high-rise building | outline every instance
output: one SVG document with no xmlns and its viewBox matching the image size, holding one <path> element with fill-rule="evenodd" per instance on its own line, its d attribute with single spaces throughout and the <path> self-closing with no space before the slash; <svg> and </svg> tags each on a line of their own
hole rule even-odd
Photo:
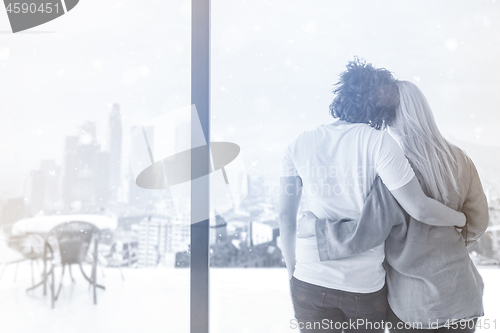
<svg viewBox="0 0 500 333">
<path fill-rule="evenodd" d="M 215 218 L 211 218 L 210 221 L 210 244 L 216 244 L 220 242 L 225 242 L 227 239 L 227 224 L 224 219 L 220 216 L 215 216 Z"/>
<path fill-rule="evenodd" d="M 78 183 L 77 181 L 78 199 L 85 205 L 96 203 L 96 197 L 98 181 L 99 167 L 99 160 L 100 146 L 97 142 L 96 137 L 96 128 L 95 123 L 89 122 L 85 122 L 81 127 L 77 153 L 78 165 Z"/>
<path fill-rule="evenodd" d="M 102 207 L 106 206 L 110 199 L 109 175 L 109 153 L 104 151 L 100 151 L 97 155 L 97 161 L 96 184 L 96 191 L 95 202 L 97 206 Z"/>
<path fill-rule="evenodd" d="M 172 221 L 168 229 L 168 236 L 167 253 L 172 253 L 181 252 L 189 250 L 190 246 L 190 240 L 191 232 L 190 215 L 180 212 L 182 213 L 178 214 L 175 220 L 170 220 Z"/>
<path fill-rule="evenodd" d="M 120 186 L 121 186 L 121 175 L 122 143 L 122 122 L 119 104 L 112 104 L 111 110 L 109 116 L 109 134 L 108 139 L 109 147 L 109 184 L 111 200 L 117 200 Z"/>
<path fill-rule="evenodd" d="M 139 267 L 152 267 L 162 263 L 167 263 L 168 257 L 172 257 L 175 253 L 189 250 L 190 236 L 190 226 L 185 224 L 189 221 L 174 220 L 166 216 L 154 215 L 143 218 L 139 223 L 138 232 L 138 249 L 137 254 Z"/>
<path fill-rule="evenodd" d="M 153 191 L 155 190 L 140 188 L 136 183 L 136 179 L 131 167 L 130 165 L 128 179 L 128 203 L 132 206 L 150 207 L 153 206 Z M 150 126 L 143 126 L 144 131 L 147 133 L 148 138 L 152 139 L 148 142 L 152 151 L 154 148 L 154 127 Z M 138 127 L 134 126 L 131 129 L 131 133 Z"/>
<path fill-rule="evenodd" d="M 29 215 L 26 210 L 25 203 L 23 198 L 12 198 L 8 199 L 2 209 L 0 217 L 0 224 L 3 228 L 5 232 L 10 233 L 13 224 L 19 220 L 28 216 Z"/>
<path fill-rule="evenodd" d="M 28 181 L 26 198 L 28 198 L 28 203 L 32 214 L 36 214 L 42 212 L 47 213 L 51 213 L 58 209 L 60 202 L 60 188 L 59 190 L 60 182 L 60 168 L 56 166 L 55 160 L 50 159 L 48 160 L 42 160 L 39 169 L 31 171 Z"/>
<path fill-rule="evenodd" d="M 42 160 L 40 165 L 40 169 L 45 176 L 45 196 L 44 205 L 49 211 L 54 210 L 60 199 L 60 167 L 56 165 L 55 160 L 51 159 Z"/>
<path fill-rule="evenodd" d="M 43 210 L 45 205 L 46 180 L 46 176 L 42 170 L 32 170 L 30 173 L 28 186 L 29 186 L 28 192 L 29 192 L 27 196 L 29 201 L 30 210 L 32 214 L 36 214 Z"/>
<path fill-rule="evenodd" d="M 106 174 L 107 168 L 106 158 L 101 153 L 100 145 L 96 141 L 96 128 L 94 123 L 90 122 L 86 122 L 81 126 L 79 136 L 71 136 L 66 138 L 64 162 L 63 195 L 63 200 L 66 206 L 72 206 L 76 201 L 84 205 L 99 205 L 104 194 L 102 193 L 101 182 L 107 180 Z"/>
<path fill-rule="evenodd" d="M 78 182 L 78 136 L 70 136 L 66 137 L 64 149 L 63 184 L 62 193 L 63 191 L 63 202 L 66 206 L 70 206 L 73 201 L 77 199 L 78 196 L 76 187 Z"/>
<path fill-rule="evenodd" d="M 168 232 L 169 218 L 150 216 L 143 219 L 139 224 L 138 260 L 139 267 L 153 267 L 158 265 L 163 259 L 167 251 L 168 237 Z"/>
</svg>

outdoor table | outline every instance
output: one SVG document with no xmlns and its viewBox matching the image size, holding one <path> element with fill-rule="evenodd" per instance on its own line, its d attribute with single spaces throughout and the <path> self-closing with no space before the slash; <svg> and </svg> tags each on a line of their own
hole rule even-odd
<svg viewBox="0 0 500 333">
<path fill-rule="evenodd" d="M 112 230 L 117 227 L 117 218 L 102 215 L 88 214 L 76 214 L 74 215 L 58 215 L 40 216 L 22 219 L 18 221 L 13 225 L 12 232 L 12 236 L 19 236 L 33 234 L 37 234 L 45 237 L 51 229 L 61 223 L 75 221 L 80 221 L 92 223 L 101 230 L 109 229 Z"/>
<path fill-rule="evenodd" d="M 87 222 L 95 226 L 100 230 L 110 229 L 111 230 L 117 228 L 117 218 L 100 215 L 82 214 L 74 215 L 58 215 L 33 217 L 20 220 L 13 225 L 12 232 L 12 236 L 19 237 L 34 235 L 40 235 L 44 240 L 44 269 L 42 281 L 27 289 L 28 292 L 42 285 L 44 286 L 44 296 L 46 293 L 46 286 L 49 274 L 47 272 L 47 250 L 52 253 L 52 258 L 54 258 L 54 251 L 47 238 L 51 230 L 58 225 L 67 222 Z M 98 285 L 95 281 L 86 275 L 80 263 L 80 269 L 85 279 L 90 283 L 101 289 L 105 289 L 103 285 Z"/>
</svg>

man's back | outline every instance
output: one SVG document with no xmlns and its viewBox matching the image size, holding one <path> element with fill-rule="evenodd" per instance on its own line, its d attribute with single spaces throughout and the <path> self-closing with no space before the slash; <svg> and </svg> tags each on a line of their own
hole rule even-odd
<svg viewBox="0 0 500 333">
<path fill-rule="evenodd" d="M 414 174 L 398 145 L 386 132 L 373 129 L 368 124 L 353 124 L 345 122 L 338 122 L 330 125 L 324 125 L 303 133 L 287 147 L 283 163 L 283 176 L 298 176 L 302 179 L 305 204 L 305 209 L 311 211 L 320 219 L 325 218 L 334 219 L 339 216 L 343 217 L 358 218 L 375 177 L 379 174 L 390 190 L 404 185 L 412 179 Z M 320 262 L 315 237 L 297 240 L 296 254 L 297 262 L 294 275 L 299 280 L 329 288 L 364 293 L 377 291 L 384 286 L 385 273 L 382 267 L 384 256 L 383 245 L 361 254 L 338 260 Z"/>
</svg>

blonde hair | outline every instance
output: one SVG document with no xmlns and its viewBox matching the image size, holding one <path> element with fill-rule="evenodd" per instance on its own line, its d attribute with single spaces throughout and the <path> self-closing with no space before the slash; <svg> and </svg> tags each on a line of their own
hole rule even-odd
<svg viewBox="0 0 500 333">
<path fill-rule="evenodd" d="M 424 95 L 415 84 L 407 81 L 398 81 L 400 103 L 396 111 L 396 116 L 389 126 L 391 132 L 399 138 L 402 149 L 414 168 L 422 176 L 427 193 L 435 199 L 448 204 L 448 184 L 452 185 L 458 193 L 458 186 L 452 170 L 460 166 L 456 159 L 460 152 L 459 148 L 449 143 L 441 134 L 436 124 L 430 107 Z"/>
</svg>

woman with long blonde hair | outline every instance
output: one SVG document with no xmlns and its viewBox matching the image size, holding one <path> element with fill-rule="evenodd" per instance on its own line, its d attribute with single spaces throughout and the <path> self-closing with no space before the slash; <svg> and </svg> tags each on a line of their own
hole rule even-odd
<svg viewBox="0 0 500 333">
<path fill-rule="evenodd" d="M 456 210 L 461 211 L 467 216 L 466 228 L 460 229 L 453 227 L 435 227 L 417 221 L 410 217 L 403 229 L 398 232 L 392 232 L 386 242 L 388 298 L 391 309 L 389 319 L 393 325 L 392 332 L 474 332 L 476 320 L 483 315 L 482 299 L 483 289 L 482 279 L 468 254 L 467 245 L 477 240 L 484 232 L 488 224 L 488 208 L 486 198 L 476 169 L 471 159 L 460 149 L 446 140 L 441 134 L 436 124 L 430 107 L 424 95 L 415 84 L 407 81 L 398 81 L 400 104 L 396 111 L 396 116 L 389 126 L 389 132 L 396 138 L 413 168 L 425 193 L 429 196 Z M 403 322 L 411 323 L 422 323 L 422 325 L 413 325 L 413 329 L 399 329 L 397 324 Z"/>
</svg>

